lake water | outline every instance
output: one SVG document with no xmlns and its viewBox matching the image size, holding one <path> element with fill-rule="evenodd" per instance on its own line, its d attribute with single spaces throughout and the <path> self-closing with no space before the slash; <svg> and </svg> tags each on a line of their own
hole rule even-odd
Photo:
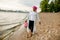
<svg viewBox="0 0 60 40">
<path fill-rule="evenodd" d="M 4 26 L 7 27 L 5 25 L 9 24 L 14 26 L 16 24 L 20 23 L 27 15 L 27 13 L 21 13 L 9 12 L 0 12 L 0 26 Z M 5 29 L 5 28 L 4 27 L 4 29 Z"/>
<path fill-rule="evenodd" d="M 27 15 L 27 13 L 22 13 L 10 12 L 0 12 L 0 38 L 1 40 L 1 36 L 3 40 L 4 36 L 8 35 L 9 36 L 8 34 L 14 30 L 16 28 L 18 28 L 14 26 L 19 25 L 24 21 L 24 20 Z"/>
</svg>

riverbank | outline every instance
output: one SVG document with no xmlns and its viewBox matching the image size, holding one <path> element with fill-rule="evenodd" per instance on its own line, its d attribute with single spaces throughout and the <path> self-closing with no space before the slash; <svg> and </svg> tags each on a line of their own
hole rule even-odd
<svg viewBox="0 0 60 40">
<path fill-rule="evenodd" d="M 9 40 L 60 40 L 60 13 L 40 13 L 39 15 L 40 15 L 40 19 L 41 19 L 41 25 L 38 24 L 38 21 L 36 25 L 37 31 L 36 31 L 37 33 L 33 35 L 31 38 L 27 38 L 26 34 L 27 35 L 26 29 L 21 35 L 19 30 L 19 32 L 17 31 L 16 35 L 12 35 L 12 37 L 9 38 Z M 17 36 L 16 36 L 17 35 Z"/>
</svg>

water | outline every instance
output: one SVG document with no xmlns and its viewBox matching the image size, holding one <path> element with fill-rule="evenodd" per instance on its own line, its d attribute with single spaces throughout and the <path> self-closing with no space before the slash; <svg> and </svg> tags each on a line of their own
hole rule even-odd
<svg viewBox="0 0 60 40">
<path fill-rule="evenodd" d="M 10 36 L 7 34 L 9 34 L 14 30 L 19 27 L 17 26 L 22 24 L 19 23 L 23 22 L 24 19 L 27 15 L 27 13 L 21 13 L 9 12 L 0 12 L 0 39 L 3 39 L 6 35 Z"/>
</svg>

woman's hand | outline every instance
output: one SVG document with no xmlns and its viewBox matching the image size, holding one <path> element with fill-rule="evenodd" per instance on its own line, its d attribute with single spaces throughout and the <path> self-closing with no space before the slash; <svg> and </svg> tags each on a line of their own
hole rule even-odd
<svg viewBox="0 0 60 40">
<path fill-rule="evenodd" d="M 41 24 L 40 20 L 39 23 L 40 24 Z"/>
</svg>

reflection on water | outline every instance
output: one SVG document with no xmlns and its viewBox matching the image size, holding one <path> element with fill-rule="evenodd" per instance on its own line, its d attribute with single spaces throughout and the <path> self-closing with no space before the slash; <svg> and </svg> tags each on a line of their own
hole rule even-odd
<svg viewBox="0 0 60 40">
<path fill-rule="evenodd" d="M 28 13 L 21 13 L 9 12 L 0 12 L 0 40 L 8 40 L 8 37 L 12 35 L 10 34 L 14 34 L 12 33 L 14 32 L 19 28 L 22 23 L 22 21 L 23 23 L 26 18 L 27 14 Z"/>
</svg>

